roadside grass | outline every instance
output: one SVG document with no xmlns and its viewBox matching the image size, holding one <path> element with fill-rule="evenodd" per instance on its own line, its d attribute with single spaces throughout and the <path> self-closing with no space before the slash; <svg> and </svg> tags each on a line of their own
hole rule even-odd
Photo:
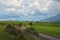
<svg viewBox="0 0 60 40">
<path fill-rule="evenodd" d="M 15 40 L 15 37 L 13 35 L 9 34 L 4 31 L 5 27 L 6 26 L 0 26 L 0 40 Z"/>
<path fill-rule="evenodd" d="M 42 33 L 52 36 L 59 38 L 60 38 L 60 23 L 55 23 L 57 22 L 53 23 L 36 23 L 35 22 L 34 27 L 36 30 L 37 31 L 41 33 Z M 44 24 L 44 25 L 43 26 L 43 24 Z M 55 27 L 55 25 L 56 25 L 56 26 Z"/>
</svg>

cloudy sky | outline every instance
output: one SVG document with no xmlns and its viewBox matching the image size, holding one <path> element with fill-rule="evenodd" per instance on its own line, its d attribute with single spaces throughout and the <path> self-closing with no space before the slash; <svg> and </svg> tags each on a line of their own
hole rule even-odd
<svg viewBox="0 0 60 40">
<path fill-rule="evenodd" d="M 60 0 L 0 0 L 0 21 L 9 21 L 7 20 L 11 21 L 9 20 L 20 21 L 28 21 L 26 20 L 33 21 L 37 21 L 42 20 L 55 16 L 60 13 Z"/>
</svg>

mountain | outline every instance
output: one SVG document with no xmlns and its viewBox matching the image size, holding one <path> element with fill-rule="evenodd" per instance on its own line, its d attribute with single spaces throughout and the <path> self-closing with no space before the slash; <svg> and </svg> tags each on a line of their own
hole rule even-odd
<svg viewBox="0 0 60 40">
<path fill-rule="evenodd" d="M 53 16 L 53 17 L 42 20 L 40 21 L 43 22 L 60 22 L 60 14 L 59 14 L 55 16 Z"/>
</svg>

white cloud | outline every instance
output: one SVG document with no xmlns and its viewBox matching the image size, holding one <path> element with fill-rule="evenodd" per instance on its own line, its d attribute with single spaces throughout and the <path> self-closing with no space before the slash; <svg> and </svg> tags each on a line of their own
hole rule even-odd
<svg viewBox="0 0 60 40">
<path fill-rule="evenodd" d="M 35 0 L 34 4 L 39 10 L 43 12 L 48 11 L 49 6 L 51 5 L 53 1 L 51 0 Z"/>
<path fill-rule="evenodd" d="M 58 3 L 55 2 L 53 2 L 53 0 L 0 0 L 0 4 L 2 4 L 2 5 L 7 5 L 7 7 L 6 8 L 2 9 L 2 12 L 0 7 L 0 14 L 2 14 L 3 13 L 4 15 L 10 15 L 13 14 L 13 15 L 20 15 L 20 14 L 23 14 L 24 15 L 24 17 L 28 17 L 28 15 L 34 15 L 34 13 L 36 13 L 37 11 L 39 11 L 41 15 L 43 13 L 43 14 L 46 14 L 47 12 L 49 12 L 48 14 L 54 16 L 55 14 L 56 9 L 58 10 L 59 9 L 60 10 L 60 6 L 58 5 Z M 50 12 L 52 12 L 51 14 Z M 31 18 L 31 16 L 29 18 Z M 0 5 L 1 6 L 1 5 Z M 2 7 L 3 8 L 3 7 Z M 57 13 L 57 12 L 56 12 Z M 37 13 L 38 14 L 38 13 Z M 44 15 L 45 16 L 45 15 Z"/>
<path fill-rule="evenodd" d="M 36 13 L 35 12 L 34 9 L 31 13 L 32 14 Z"/>
<path fill-rule="evenodd" d="M 21 6 L 22 0 L 20 1 L 14 0 L 10 2 L 11 5 L 20 6 Z"/>
<path fill-rule="evenodd" d="M 6 8 L 4 11 L 10 12 L 13 11 L 18 11 L 14 8 Z"/>
<path fill-rule="evenodd" d="M 0 19 L 0 21 L 16 21 L 16 19 L 14 18 L 4 18 Z"/>
<path fill-rule="evenodd" d="M 37 1 L 35 1 L 34 4 L 39 10 L 41 7 Z"/>
<path fill-rule="evenodd" d="M 46 10 L 47 12 L 48 8 L 50 5 L 52 1 L 52 0 L 47 1 L 49 0 L 32 0 L 34 1 L 30 0 L 0 0 L 2 4 L 4 4 L 12 6 L 16 6 L 18 8 L 19 7 L 23 7 L 24 11 L 22 12 L 25 12 L 27 7 L 26 7 L 22 4 L 25 4 L 25 1 L 27 5 L 28 4 L 31 9 L 31 6 L 34 6 L 41 11 L 45 12 Z M 13 8 L 8 10 L 12 10 L 12 11 L 16 9 L 16 8 Z M 22 9 L 21 10 L 18 9 L 20 12 Z M 16 11 L 17 11 L 18 10 L 16 10 Z M 27 9 L 27 11 L 28 11 L 28 10 Z"/>
<path fill-rule="evenodd" d="M 58 8 L 60 11 L 60 5 L 59 3 Z"/>
<path fill-rule="evenodd" d="M 17 1 L 19 0 L 0 0 L 0 3 L 13 6 L 19 6 L 17 7 L 21 6 L 21 5 L 23 1 L 24 0 Z"/>
<path fill-rule="evenodd" d="M 50 12 L 51 16 L 54 16 L 58 14 L 55 12 Z"/>
<path fill-rule="evenodd" d="M 24 13 L 22 13 L 25 17 L 29 15 L 25 13 Z"/>
</svg>

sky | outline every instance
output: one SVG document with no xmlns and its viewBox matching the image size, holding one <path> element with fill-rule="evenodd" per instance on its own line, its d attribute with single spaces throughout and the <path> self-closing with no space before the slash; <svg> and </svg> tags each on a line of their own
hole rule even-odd
<svg viewBox="0 0 60 40">
<path fill-rule="evenodd" d="M 46 19 L 57 15 L 58 14 L 60 14 L 60 0 L 0 0 L 0 21 L 38 21 Z"/>
</svg>

